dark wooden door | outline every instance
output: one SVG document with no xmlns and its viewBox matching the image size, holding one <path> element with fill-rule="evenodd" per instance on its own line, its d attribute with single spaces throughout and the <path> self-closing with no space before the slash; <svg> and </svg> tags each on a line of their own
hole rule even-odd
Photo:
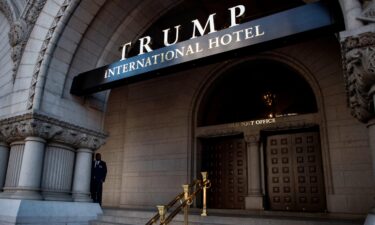
<svg viewBox="0 0 375 225">
<path fill-rule="evenodd" d="M 233 137 L 226 137 L 224 138 L 215 138 L 202 140 L 202 171 L 208 171 L 212 185 L 208 192 L 208 208 L 234 209 L 245 209 L 245 197 L 247 193 L 247 171 L 246 148 L 243 138 Z"/>
<path fill-rule="evenodd" d="M 267 140 L 267 182 L 270 207 L 273 210 L 282 210 L 301 211 L 318 212 L 325 211 L 326 205 L 324 182 L 320 144 L 319 133 L 315 132 L 268 136 Z"/>
</svg>

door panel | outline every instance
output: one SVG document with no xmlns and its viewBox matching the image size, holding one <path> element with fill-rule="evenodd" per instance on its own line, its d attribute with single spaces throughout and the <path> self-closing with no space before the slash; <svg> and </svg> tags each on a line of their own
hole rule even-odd
<svg viewBox="0 0 375 225">
<path fill-rule="evenodd" d="M 294 185 L 293 180 L 294 182 L 293 165 L 291 155 L 292 148 L 291 147 L 291 140 L 289 135 L 278 135 L 276 136 L 272 136 L 268 138 L 267 149 L 268 180 L 268 189 L 270 197 L 271 209 L 276 210 L 290 210 L 295 208 L 295 203 L 293 193 L 295 192 Z"/>
<path fill-rule="evenodd" d="M 210 181 L 211 179 L 212 184 L 208 194 L 208 207 L 212 208 L 233 209 L 243 209 L 245 206 L 245 197 L 247 194 L 247 174 L 246 147 L 242 138 L 232 137 L 228 137 L 224 138 L 215 138 L 202 140 L 202 170 L 208 171 Z"/>
<path fill-rule="evenodd" d="M 267 137 L 267 172 L 268 190 L 270 206 L 272 210 L 313 211 L 323 211 L 326 209 L 323 172 L 322 167 L 322 162 L 319 135 L 317 132 L 280 135 L 275 135 Z"/>
</svg>

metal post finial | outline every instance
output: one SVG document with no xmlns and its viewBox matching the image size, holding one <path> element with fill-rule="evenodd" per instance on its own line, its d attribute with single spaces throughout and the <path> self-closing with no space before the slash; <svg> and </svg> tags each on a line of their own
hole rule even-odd
<svg viewBox="0 0 375 225">
<path fill-rule="evenodd" d="M 159 211 L 160 219 L 160 224 L 164 224 L 165 220 L 166 208 L 166 206 L 162 205 L 157 205 L 158 211 Z"/>
</svg>

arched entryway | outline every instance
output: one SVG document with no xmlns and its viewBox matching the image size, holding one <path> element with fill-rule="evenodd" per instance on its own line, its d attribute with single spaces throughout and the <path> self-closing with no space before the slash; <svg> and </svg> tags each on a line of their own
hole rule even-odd
<svg viewBox="0 0 375 225">
<path fill-rule="evenodd" d="M 302 74 L 285 63 L 275 60 L 254 57 L 254 59 L 241 62 L 222 70 L 221 74 L 215 79 L 204 93 L 197 110 L 196 124 L 197 150 L 197 171 L 208 170 L 212 185 L 209 194 L 208 207 L 212 208 L 233 209 L 262 209 L 294 211 L 326 211 L 326 206 L 319 123 L 316 119 L 319 115 L 319 107 L 313 90 Z"/>
</svg>

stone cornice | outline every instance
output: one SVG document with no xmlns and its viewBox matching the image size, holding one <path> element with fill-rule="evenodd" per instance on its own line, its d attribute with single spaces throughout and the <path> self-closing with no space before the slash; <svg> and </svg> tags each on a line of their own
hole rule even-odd
<svg viewBox="0 0 375 225">
<path fill-rule="evenodd" d="M 372 116 L 374 112 L 372 105 L 372 99 L 369 95 L 369 90 L 375 83 L 375 33 L 371 32 L 367 32 L 356 36 L 351 36 L 344 39 L 341 43 L 343 63 L 343 68 L 345 76 L 346 86 L 348 98 L 348 104 L 351 109 L 352 115 L 362 122 L 367 122 Z"/>
<path fill-rule="evenodd" d="M 361 48 L 375 46 L 375 38 L 374 40 L 375 34 L 372 32 L 365 32 L 367 33 L 363 33 L 356 36 L 351 36 L 344 39 L 341 43 L 342 49 L 346 51 L 347 52 L 351 50 Z"/>
<path fill-rule="evenodd" d="M 40 137 L 48 141 L 66 144 L 75 148 L 87 148 L 95 150 L 105 143 L 106 134 L 81 127 L 50 117 L 36 113 L 28 113 L 22 115 L 1 120 L 0 121 L 0 139 L 9 143 L 14 141 L 21 140 L 31 136 Z"/>
</svg>

